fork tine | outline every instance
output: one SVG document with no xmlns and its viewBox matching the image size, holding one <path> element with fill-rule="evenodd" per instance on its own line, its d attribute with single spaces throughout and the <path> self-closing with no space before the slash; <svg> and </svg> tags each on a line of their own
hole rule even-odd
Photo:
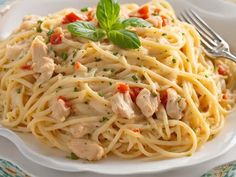
<svg viewBox="0 0 236 177">
<path fill-rule="evenodd" d="M 207 42 L 201 35 L 201 41 L 204 45 L 206 47 L 210 50 L 214 50 L 213 47 L 208 43 L 210 42 Z M 193 23 L 188 19 L 190 18 L 186 17 L 186 15 L 182 13 L 181 14 L 180 18 L 184 21 L 185 21 L 189 23 Z"/>
<path fill-rule="evenodd" d="M 221 42 L 222 41 L 224 41 L 212 28 L 208 26 L 198 14 L 192 10 L 190 10 L 190 14 L 191 12 L 193 16 L 194 15 L 195 18 L 199 20 L 198 21 L 203 25 L 201 26 L 204 26 L 207 30 L 208 31 L 217 39 Z"/>
<path fill-rule="evenodd" d="M 192 17 L 191 13 L 190 15 L 188 11 L 185 11 L 185 14 L 187 17 L 189 22 L 194 25 L 200 34 L 203 39 L 204 37 L 206 41 L 212 45 L 216 46 L 215 47 L 219 45 L 214 41 L 214 37 L 207 32 L 209 31 L 204 30 L 204 28 L 195 21 L 197 20 L 193 18 L 195 17 Z"/>
</svg>

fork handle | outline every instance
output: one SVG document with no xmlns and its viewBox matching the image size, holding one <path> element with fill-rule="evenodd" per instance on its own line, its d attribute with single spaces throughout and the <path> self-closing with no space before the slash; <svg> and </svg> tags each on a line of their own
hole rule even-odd
<svg viewBox="0 0 236 177">
<path fill-rule="evenodd" d="M 224 57 L 225 57 L 236 63 L 236 56 L 229 52 L 224 52 L 223 58 Z"/>
</svg>

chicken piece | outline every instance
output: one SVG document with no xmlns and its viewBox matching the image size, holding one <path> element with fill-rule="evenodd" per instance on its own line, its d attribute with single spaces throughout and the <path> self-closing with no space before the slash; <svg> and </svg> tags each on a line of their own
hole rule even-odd
<svg viewBox="0 0 236 177">
<path fill-rule="evenodd" d="M 117 93 L 112 97 L 111 98 L 111 104 L 113 112 L 120 116 L 125 117 L 129 119 L 133 118 L 135 115 L 134 106 L 135 106 L 128 92 L 124 93 Z"/>
<path fill-rule="evenodd" d="M 66 117 L 67 118 L 69 116 L 70 112 L 70 108 L 66 106 L 66 104 L 64 100 L 60 98 L 58 99 L 52 103 L 52 114 L 51 116 L 55 119 L 60 121 L 64 121 Z"/>
<path fill-rule="evenodd" d="M 76 138 L 80 138 L 86 135 L 91 134 L 101 125 L 97 122 L 84 122 L 86 123 L 81 123 L 74 125 L 73 125 L 69 127 L 69 131 L 71 132 L 72 136 Z"/>
<path fill-rule="evenodd" d="M 20 29 L 27 30 L 29 30 L 33 28 L 37 23 L 38 20 L 40 20 L 40 17 L 38 16 L 32 15 L 28 15 L 30 16 L 25 16 L 22 23 L 21 22 Z"/>
<path fill-rule="evenodd" d="M 6 57 L 8 60 L 12 60 L 12 61 L 17 59 L 21 53 L 23 49 L 23 45 L 16 45 L 10 46 L 12 45 L 7 45 L 6 50 Z"/>
<path fill-rule="evenodd" d="M 47 57 L 47 47 L 45 43 L 43 43 L 43 41 L 42 37 L 38 36 L 39 37 L 36 37 L 32 44 L 31 48 L 32 52 L 32 56 L 33 66 L 34 71 L 41 74 L 41 75 L 38 82 L 42 83 L 50 79 L 53 74 L 55 67 L 54 60 L 50 58 Z"/>
<path fill-rule="evenodd" d="M 159 16 L 152 16 L 147 19 L 145 20 L 147 21 L 152 24 L 153 24 L 154 27 L 160 27 L 162 23 L 162 18 Z"/>
<path fill-rule="evenodd" d="M 74 153 L 80 158 L 82 159 L 86 159 L 90 161 L 99 160 L 103 157 L 104 153 L 104 151 L 103 147 L 102 147 L 96 143 L 90 140 L 86 139 L 72 139 L 68 144 L 69 149 Z"/>
<path fill-rule="evenodd" d="M 151 117 L 157 110 L 158 106 L 159 95 L 155 96 L 153 96 L 149 90 L 145 88 L 143 89 L 142 89 L 140 93 L 138 95 L 136 99 L 136 102 L 137 106 L 138 106 L 145 117 Z"/>
<path fill-rule="evenodd" d="M 178 120 L 182 118 L 183 114 L 184 113 L 182 113 L 185 108 L 186 108 L 186 104 L 185 99 L 181 98 L 174 89 L 170 88 L 168 89 L 167 90 L 167 100 L 166 109 L 167 113 L 170 118 L 176 119 Z"/>
</svg>

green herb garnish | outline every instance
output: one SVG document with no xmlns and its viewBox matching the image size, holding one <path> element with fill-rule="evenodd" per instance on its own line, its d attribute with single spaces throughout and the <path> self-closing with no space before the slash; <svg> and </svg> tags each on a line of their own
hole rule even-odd
<svg viewBox="0 0 236 177">
<path fill-rule="evenodd" d="M 17 94 L 20 94 L 21 93 L 21 89 L 19 88 L 17 89 L 16 90 Z"/>
<path fill-rule="evenodd" d="M 55 30 L 51 29 L 47 32 L 47 36 L 49 37 L 55 32 L 53 31 Z"/>
<path fill-rule="evenodd" d="M 95 62 L 99 62 L 103 59 L 100 58 L 95 58 Z"/>
<path fill-rule="evenodd" d="M 98 121 L 101 123 L 106 122 L 104 121 L 110 120 L 106 117 L 102 117 L 102 119 Z"/>
<path fill-rule="evenodd" d="M 73 160 L 78 160 L 79 159 L 77 155 L 75 153 L 71 152 L 70 155 L 66 156 L 66 158 Z"/>
<path fill-rule="evenodd" d="M 167 33 L 163 33 L 162 36 L 167 36 Z"/>
<path fill-rule="evenodd" d="M 85 7 L 80 10 L 82 12 L 87 12 L 88 11 L 88 7 Z"/>
<path fill-rule="evenodd" d="M 136 75 L 133 75 L 132 78 L 134 81 L 138 81 L 138 79 Z"/>
<path fill-rule="evenodd" d="M 74 92 L 78 92 L 79 90 L 76 86 L 74 89 Z"/>
<path fill-rule="evenodd" d="M 62 52 L 61 55 L 61 57 L 63 60 L 67 60 L 68 56 L 69 55 L 65 52 Z"/>
<path fill-rule="evenodd" d="M 136 33 L 126 29 L 131 26 L 136 27 L 152 27 L 152 24 L 140 18 L 130 18 L 122 21 L 119 19 L 120 9 L 120 4 L 115 0 L 100 0 L 97 6 L 96 16 L 99 23 L 100 28 L 96 27 L 93 23 L 82 21 L 71 23 L 67 26 L 68 29 L 73 35 L 89 39 L 93 41 L 99 41 L 106 37 L 114 44 L 122 48 L 132 49 L 136 49 L 140 47 L 141 43 Z"/>
<path fill-rule="evenodd" d="M 38 20 L 37 23 L 38 25 L 36 29 L 37 32 L 40 33 L 42 32 L 41 25 L 43 22 L 42 20 Z"/>
<path fill-rule="evenodd" d="M 172 60 L 172 63 L 176 63 L 176 59 L 174 57 Z"/>
</svg>

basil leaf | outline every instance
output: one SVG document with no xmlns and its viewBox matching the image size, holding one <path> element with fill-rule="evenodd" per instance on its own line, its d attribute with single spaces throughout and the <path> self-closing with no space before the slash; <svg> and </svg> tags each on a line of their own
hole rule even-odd
<svg viewBox="0 0 236 177">
<path fill-rule="evenodd" d="M 113 24 L 111 28 L 111 30 L 114 30 L 125 29 L 125 25 L 120 22 L 116 22 L 118 23 Z"/>
<path fill-rule="evenodd" d="M 70 23 L 67 27 L 70 32 L 75 35 L 81 37 L 89 39 L 94 41 L 98 41 L 104 37 L 105 35 L 105 31 L 101 29 L 95 27 L 92 23 L 88 22 L 83 22 L 82 21 L 78 22 Z"/>
<path fill-rule="evenodd" d="M 130 18 L 123 21 L 122 20 L 122 24 L 126 27 L 125 28 L 129 26 L 138 27 L 152 27 L 153 25 L 145 20 L 144 20 L 140 18 L 137 18 L 133 17 L 135 18 Z"/>
<path fill-rule="evenodd" d="M 120 10 L 120 6 L 117 0 L 100 0 L 97 6 L 97 8 L 96 15 L 99 23 L 101 27 L 102 28 L 108 30 L 112 27 L 112 25 L 116 23 L 119 17 Z"/>
<path fill-rule="evenodd" d="M 139 48 L 141 45 L 141 43 L 136 33 L 123 29 L 119 30 L 112 30 L 108 32 L 108 38 L 116 45 L 122 48 L 133 49 Z"/>
</svg>

